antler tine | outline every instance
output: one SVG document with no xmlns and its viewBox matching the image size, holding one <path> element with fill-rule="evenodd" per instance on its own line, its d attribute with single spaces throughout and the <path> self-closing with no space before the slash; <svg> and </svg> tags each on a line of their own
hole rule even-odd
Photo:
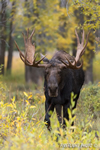
<svg viewBox="0 0 100 150">
<path fill-rule="evenodd" d="M 20 54 L 20 57 L 25 64 L 25 62 L 26 60 L 29 64 L 30 62 L 26 59 L 25 58 L 25 56 L 23 54 L 20 50 L 16 42 L 17 41 L 14 41 L 17 48 Z M 22 58 L 23 56 L 24 60 Z"/>
<path fill-rule="evenodd" d="M 74 69 L 80 69 L 82 67 L 83 63 L 82 61 L 81 63 L 78 67 L 76 64 L 76 61 L 73 62 L 75 63 L 71 63 L 66 57 L 66 61 L 67 60 L 69 64 L 68 65 L 65 61 L 61 60 L 60 60 L 63 64 L 69 68 Z M 60 66 L 63 67 L 63 65 Z"/>
<path fill-rule="evenodd" d="M 82 51 L 81 56 L 84 54 L 85 50 L 86 47 L 88 42 L 90 32 L 89 30 L 87 37 L 85 45 Z"/>
<path fill-rule="evenodd" d="M 67 66 L 72 66 L 72 64 L 66 56 L 66 60 L 68 61 L 69 65 L 66 63 Z"/>
<path fill-rule="evenodd" d="M 24 58 L 24 63 L 26 63 L 30 65 L 31 65 L 29 61 L 23 56 L 25 55 L 19 54 L 21 55 L 19 56 Z"/>
<path fill-rule="evenodd" d="M 78 37 L 77 30 L 75 28 L 75 32 L 77 40 L 77 44 L 80 44 L 79 35 Z"/>
<path fill-rule="evenodd" d="M 82 42 L 80 43 L 78 43 L 77 47 L 77 51 L 75 59 L 77 63 L 83 54 L 84 54 L 86 46 L 87 46 L 89 36 L 90 32 L 90 30 L 87 36 L 86 42 L 84 47 L 83 44 L 84 46 L 84 38 L 85 34 L 83 29 L 82 40 Z M 77 34 L 76 37 L 77 39 Z"/>
<path fill-rule="evenodd" d="M 81 62 L 82 63 L 78 66 L 77 67 L 77 63 L 75 59 L 74 58 L 74 62 L 72 63 L 67 59 L 69 63 L 69 66 L 68 67 L 72 69 L 78 69 L 82 67 L 83 63 Z"/>
<path fill-rule="evenodd" d="M 24 43 L 26 43 L 25 36 L 25 35 L 22 31 L 22 34 L 24 39 Z"/>
<path fill-rule="evenodd" d="M 32 40 L 32 37 L 35 31 L 35 28 L 34 28 L 30 36 L 30 40 Z"/>
<path fill-rule="evenodd" d="M 25 49 L 25 57 L 23 54 L 20 50 L 16 42 L 15 43 L 16 46 L 19 52 L 21 60 L 27 65 L 29 66 L 38 67 L 45 67 L 48 65 L 46 64 L 40 64 L 40 62 L 47 56 L 45 56 L 38 61 L 36 62 L 35 50 L 35 46 L 36 45 L 32 44 L 32 37 L 35 31 L 35 29 L 33 30 L 30 36 L 29 35 L 29 29 L 27 29 L 27 35 L 25 39 L 25 35 L 26 34 L 22 33 L 24 39 Z"/>
<path fill-rule="evenodd" d="M 27 65 L 30 66 L 31 65 L 28 61 L 27 63 L 27 59 L 26 61 L 25 59 L 21 54 L 20 56 L 21 60 Z"/>
<path fill-rule="evenodd" d="M 61 60 L 60 60 L 62 63 L 68 67 L 69 67 L 69 63 L 68 65 L 65 61 Z"/>
<path fill-rule="evenodd" d="M 71 55 L 72 59 L 71 60 L 73 61 L 72 64 L 69 58 L 71 57 L 67 58 L 66 56 L 66 60 L 67 60 L 69 64 L 68 65 L 65 61 L 61 60 L 61 62 L 69 68 L 74 69 L 78 69 L 82 67 L 83 64 L 84 63 L 79 61 L 81 57 L 84 53 L 85 51 L 85 49 L 87 45 L 89 37 L 90 31 L 89 32 L 87 35 L 87 37 L 86 42 L 84 47 L 84 41 L 85 33 L 83 29 L 82 38 L 81 44 L 79 38 L 79 37 L 75 28 L 75 32 L 77 40 L 77 51 L 76 56 L 74 59 Z M 81 65 L 76 64 L 79 62 L 80 64 Z"/>
<path fill-rule="evenodd" d="M 37 62 L 36 61 L 37 66 L 46 56 L 46 55 Z"/>
<path fill-rule="evenodd" d="M 20 54 L 24 57 L 25 57 L 21 51 L 20 50 L 16 42 L 17 41 L 14 41 L 17 48 Z"/>
</svg>

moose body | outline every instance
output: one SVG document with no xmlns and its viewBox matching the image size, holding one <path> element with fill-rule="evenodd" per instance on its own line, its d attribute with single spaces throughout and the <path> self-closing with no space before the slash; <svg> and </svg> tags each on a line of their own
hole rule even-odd
<svg viewBox="0 0 100 150">
<path fill-rule="evenodd" d="M 36 45 L 32 44 L 32 37 L 34 33 L 34 29 L 30 36 L 29 35 L 29 30 L 27 30 L 27 38 L 25 38 L 24 32 L 23 34 L 25 46 L 25 57 L 23 54 L 20 50 L 16 42 L 15 43 L 18 50 L 19 51 L 21 60 L 27 65 L 33 67 L 39 67 L 45 68 L 45 78 L 44 87 L 46 100 L 45 103 L 45 111 L 46 113 L 44 121 L 45 121 L 48 129 L 48 130 L 52 129 L 50 127 L 50 119 L 51 113 L 48 112 L 52 111 L 53 113 L 55 107 L 56 109 L 56 110 L 59 122 L 62 123 L 61 112 L 61 108 L 63 105 L 63 126 L 66 126 L 64 118 L 65 118 L 68 120 L 69 120 L 68 109 L 70 107 L 71 101 L 71 92 L 72 92 L 77 95 L 75 99 L 74 97 L 75 105 L 73 108 L 73 110 L 76 106 L 77 102 L 80 92 L 82 86 L 84 82 L 84 73 L 82 69 L 82 65 L 84 65 L 80 61 L 81 56 L 84 54 L 86 46 L 87 46 L 89 35 L 90 32 L 88 33 L 85 45 L 84 44 L 84 40 L 85 34 L 83 29 L 82 38 L 81 44 L 76 29 L 75 32 L 77 40 L 77 48 L 76 57 L 74 57 L 64 51 L 59 51 L 55 53 L 51 60 L 48 60 L 45 55 L 44 57 L 42 54 L 42 58 L 38 61 L 36 62 L 35 50 L 35 46 Z M 43 65 L 42 63 L 41 65 L 41 61 L 44 61 Z"/>
<path fill-rule="evenodd" d="M 75 99 L 74 98 L 75 104 L 76 105 L 72 108 L 74 109 L 76 106 L 77 102 L 80 92 L 82 86 L 84 82 L 84 73 L 82 69 L 83 68 L 78 69 L 78 70 L 67 68 L 61 68 L 55 64 L 61 64 L 60 59 L 62 59 L 64 60 L 63 56 L 68 55 L 66 52 L 62 51 L 57 51 L 59 52 L 56 52 L 52 59 L 48 63 L 52 65 L 46 69 L 45 72 L 45 80 L 44 85 L 46 101 L 45 102 L 45 109 L 46 113 L 44 121 L 47 122 L 47 127 L 50 131 L 50 115 L 49 111 L 54 111 L 54 108 L 56 108 L 56 110 L 59 122 L 62 123 L 61 113 L 61 109 L 63 105 L 63 118 L 65 118 L 68 120 L 69 120 L 68 109 L 70 107 L 71 101 L 71 92 L 72 92 L 77 95 Z M 63 119 L 63 126 L 65 126 L 65 122 Z"/>
</svg>

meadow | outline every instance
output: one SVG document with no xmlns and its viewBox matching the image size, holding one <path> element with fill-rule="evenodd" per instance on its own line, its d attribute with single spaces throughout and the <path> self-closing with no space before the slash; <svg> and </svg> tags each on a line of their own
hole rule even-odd
<svg viewBox="0 0 100 150">
<path fill-rule="evenodd" d="M 100 53 L 95 57 L 93 66 L 94 78 L 94 84 L 84 85 L 81 91 L 80 97 L 78 101 L 77 108 L 71 114 L 71 107 L 69 110 L 70 121 L 68 122 L 66 119 L 67 130 L 60 129 L 57 119 L 55 111 L 51 118 L 51 123 L 52 129 L 51 134 L 46 128 L 44 122 L 45 111 L 44 106 L 45 99 L 43 91 L 43 83 L 35 89 L 35 84 L 26 84 L 24 77 L 24 65 L 18 57 L 13 58 L 12 75 L 10 75 L 6 72 L 5 76 L 0 78 L 0 95 L 1 99 L 0 104 L 0 149 L 3 150 L 23 150 L 21 149 L 28 150 L 41 150 L 45 149 L 49 150 L 53 149 L 57 150 L 62 149 L 75 149 L 82 150 L 86 149 L 91 150 L 100 150 L 100 78 L 99 74 L 100 66 L 99 64 L 100 60 Z M 71 123 L 74 119 L 75 125 L 71 128 Z M 73 93 L 71 100 L 74 106 L 73 97 Z M 72 114 L 76 114 L 74 118 L 72 118 Z M 58 133 L 60 135 L 58 138 Z M 73 131 L 74 128 L 74 133 Z M 59 127 L 59 131 L 58 128 Z"/>
</svg>

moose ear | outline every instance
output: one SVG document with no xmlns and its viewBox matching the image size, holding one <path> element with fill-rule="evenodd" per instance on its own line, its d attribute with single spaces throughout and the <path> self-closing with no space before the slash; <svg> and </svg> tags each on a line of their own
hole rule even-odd
<svg viewBox="0 0 100 150">
<path fill-rule="evenodd" d="M 49 63 L 49 60 L 45 57 L 43 60 L 43 62 L 48 63 Z M 44 56 L 41 52 L 40 55 L 42 59 Z"/>
</svg>

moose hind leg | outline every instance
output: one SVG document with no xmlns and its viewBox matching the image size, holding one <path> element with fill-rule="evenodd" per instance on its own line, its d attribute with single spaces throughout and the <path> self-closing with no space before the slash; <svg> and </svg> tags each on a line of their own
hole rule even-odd
<svg viewBox="0 0 100 150">
<path fill-rule="evenodd" d="M 72 107 L 72 111 L 76 108 L 77 102 L 77 101 L 79 97 L 80 91 L 77 95 L 76 93 L 76 98 L 74 100 L 75 104 L 73 108 Z M 74 126 L 74 120 L 71 125 Z M 72 114 L 72 117 L 76 116 L 74 115 L 76 114 Z"/>
<path fill-rule="evenodd" d="M 66 128 L 66 124 L 65 120 L 66 118 L 69 122 L 69 120 L 68 108 L 70 108 L 70 103 L 69 103 L 63 106 L 63 128 Z"/>
</svg>

